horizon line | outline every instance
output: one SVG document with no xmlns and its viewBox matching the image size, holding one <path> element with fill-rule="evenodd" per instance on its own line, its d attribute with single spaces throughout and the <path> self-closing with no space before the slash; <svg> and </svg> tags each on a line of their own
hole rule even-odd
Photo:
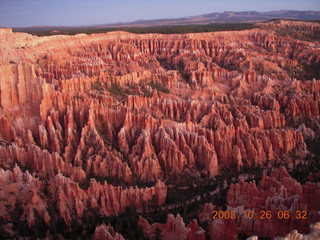
<svg viewBox="0 0 320 240">
<path fill-rule="evenodd" d="M 72 25 L 74 24 L 68 25 L 40 25 L 24 26 L 20 27 L 14 26 L 8 26 L 6 27 L 0 26 L 0 28 L 10 28 L 14 29 L 29 28 L 34 28 L 57 27 L 61 28 L 62 27 L 71 27 L 69 28 L 78 27 L 91 27 L 107 25 L 105 27 L 115 25 L 132 24 L 136 22 L 143 21 L 153 21 L 181 19 L 185 18 L 189 18 L 206 15 L 216 13 L 223 13 L 230 12 L 236 13 L 249 12 L 266 13 L 279 11 L 286 11 L 307 12 L 320 12 L 320 10 L 306 10 L 286 9 L 274 9 L 276 10 L 261 11 L 253 10 L 233 11 L 227 11 L 229 10 L 214 12 L 203 13 L 201 14 L 188 16 L 173 18 L 164 18 L 144 19 L 138 19 L 131 21 L 119 22 L 99 23 L 92 24 L 88 24 Z M 300 20 L 298 19 L 292 18 L 291 20 Z"/>
</svg>

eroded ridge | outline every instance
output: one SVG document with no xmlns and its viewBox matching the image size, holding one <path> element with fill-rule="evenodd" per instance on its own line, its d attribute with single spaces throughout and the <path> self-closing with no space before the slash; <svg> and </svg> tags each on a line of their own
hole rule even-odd
<svg viewBox="0 0 320 240">
<path fill-rule="evenodd" d="M 22 33 L 14 33 L 9 29 L 0 29 L 0 162 L 1 200 L 0 217 L 4 223 L 4 231 L 11 231 L 15 228 L 10 223 L 16 221 L 31 227 L 41 218 L 47 225 L 59 219 L 69 226 L 75 218 L 79 221 L 89 213 L 106 217 L 122 214 L 129 206 L 142 214 L 167 203 L 168 185 L 178 186 L 183 181 L 180 177 L 191 172 L 199 180 L 211 181 L 228 171 L 239 171 L 244 168 L 256 166 L 263 167 L 282 163 L 288 166 L 304 161 L 309 152 L 307 146 L 308 140 L 316 139 L 319 132 L 320 79 L 315 68 L 320 62 L 320 41 L 301 41 L 266 30 L 257 29 L 234 32 L 224 32 L 174 35 L 148 34 L 140 35 L 121 32 L 88 35 L 37 37 Z M 99 225 L 95 234 L 116 235 L 111 226 Z M 190 229 L 198 230 L 198 222 L 188 224 Z M 319 31 L 315 22 L 316 27 L 304 27 L 305 31 Z M 294 230 L 290 228 L 276 232 L 281 235 Z M 228 201 L 237 187 L 230 188 Z M 181 221 L 173 216 L 168 216 L 169 221 Z M 230 200 L 232 206 L 237 207 L 236 203 Z M 241 231 L 247 232 L 240 223 Z"/>
</svg>

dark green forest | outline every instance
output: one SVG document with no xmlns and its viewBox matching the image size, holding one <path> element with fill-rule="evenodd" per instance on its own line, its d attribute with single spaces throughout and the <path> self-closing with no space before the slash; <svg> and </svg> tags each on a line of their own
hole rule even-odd
<svg viewBox="0 0 320 240">
<path fill-rule="evenodd" d="M 73 35 L 83 33 L 87 34 L 102 33 L 117 31 L 123 31 L 133 33 L 149 33 L 172 34 L 178 34 L 195 33 L 204 32 L 227 31 L 235 31 L 239 30 L 252 29 L 256 27 L 254 23 L 213 23 L 215 24 L 199 25 L 189 25 L 167 26 L 138 27 L 110 27 L 102 28 L 90 27 L 68 28 L 60 27 L 56 28 L 52 27 L 44 28 L 25 28 L 13 29 L 14 32 L 25 32 L 34 35 L 40 36 L 61 35 Z"/>
</svg>

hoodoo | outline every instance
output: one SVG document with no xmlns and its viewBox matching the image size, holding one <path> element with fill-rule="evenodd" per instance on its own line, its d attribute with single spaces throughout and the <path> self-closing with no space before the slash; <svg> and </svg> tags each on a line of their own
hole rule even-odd
<svg viewBox="0 0 320 240">
<path fill-rule="evenodd" d="M 94 239 L 127 239 L 133 223 L 139 221 L 134 235 L 151 239 L 220 239 L 224 236 L 231 240 L 256 235 L 260 237 L 283 237 L 288 234 L 287 239 L 308 239 L 293 237 L 318 233 L 320 190 L 319 182 L 320 86 L 320 46 L 319 39 L 312 41 L 279 34 L 280 29 L 290 28 L 311 33 L 319 33 L 319 23 L 282 22 L 262 24 L 251 30 L 181 34 L 136 34 L 119 31 L 99 34 L 60 35 L 40 37 L 0 28 L 0 234 L 8 238 L 32 237 L 35 233 L 41 238 L 73 238 L 77 235 Z M 234 212 L 240 217 L 234 220 L 224 218 L 203 220 L 204 209 Z M 278 220 L 276 213 L 281 210 L 290 212 L 307 211 L 307 219 Z M 272 219 L 255 219 L 245 218 L 243 211 L 273 211 Z"/>
</svg>

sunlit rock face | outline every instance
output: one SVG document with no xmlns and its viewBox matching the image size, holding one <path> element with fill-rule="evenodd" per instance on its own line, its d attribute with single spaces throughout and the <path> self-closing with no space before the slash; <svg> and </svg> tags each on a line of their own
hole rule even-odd
<svg viewBox="0 0 320 240">
<path fill-rule="evenodd" d="M 243 216 L 236 223 L 238 231 L 243 232 L 249 235 L 255 235 L 263 237 L 272 237 L 283 236 L 294 229 L 298 230 L 305 233 L 309 232 L 310 224 L 314 223 L 320 220 L 320 208 L 318 203 L 320 199 L 320 187 L 319 183 L 308 183 L 303 185 L 299 184 L 296 180 L 292 179 L 284 167 L 272 171 L 269 176 L 263 175 L 261 180 L 258 185 L 254 182 L 248 182 L 241 181 L 237 184 L 231 185 L 228 194 L 228 206 L 229 210 L 234 209 L 240 216 L 245 211 L 255 211 L 256 217 L 251 219 L 247 217 Z M 270 211 L 270 219 L 261 218 L 261 211 Z M 286 211 L 287 216 L 282 215 Z"/>
<path fill-rule="evenodd" d="M 9 29 L 0 29 L 0 177 L 1 185 L 0 194 L 5 204 L 0 207 L 0 218 L 4 223 L 3 231 L 14 236 L 17 213 L 22 213 L 19 222 L 32 226 L 40 220 L 48 226 L 58 219 L 68 226 L 91 214 L 106 217 L 118 215 L 130 208 L 142 213 L 166 203 L 168 179 L 185 173 L 186 169 L 190 169 L 203 178 L 209 180 L 221 174 L 227 169 L 236 171 L 242 168 L 284 162 L 289 165 L 304 159 L 308 153 L 306 141 L 316 137 L 319 116 L 320 80 L 306 74 L 304 66 L 316 66 L 320 61 L 320 46 L 318 41 L 309 42 L 281 36 L 271 31 L 258 29 L 230 32 L 162 35 L 158 34 L 134 34 L 123 32 L 87 35 L 38 37 L 22 33 L 14 33 Z M 183 218 L 169 215 L 166 225 L 159 226 L 170 233 L 168 225 L 179 223 L 184 237 L 191 239 L 205 239 L 206 235 L 197 222 L 184 225 Z M 257 185 L 241 183 L 231 187 L 228 197 L 231 207 L 245 204 L 231 194 L 242 194 L 241 185 L 263 194 Z M 108 238 L 122 239 L 121 235 L 105 225 L 97 226 L 93 239 Z M 297 187 L 296 194 L 313 206 L 312 200 L 305 200 L 318 185 L 302 185 L 290 180 Z M 317 25 L 308 26 L 307 31 L 318 31 Z M 281 228 L 274 236 L 289 232 Z M 271 181 L 264 177 L 265 184 Z M 255 234 L 260 231 L 251 230 Z"/>
</svg>

